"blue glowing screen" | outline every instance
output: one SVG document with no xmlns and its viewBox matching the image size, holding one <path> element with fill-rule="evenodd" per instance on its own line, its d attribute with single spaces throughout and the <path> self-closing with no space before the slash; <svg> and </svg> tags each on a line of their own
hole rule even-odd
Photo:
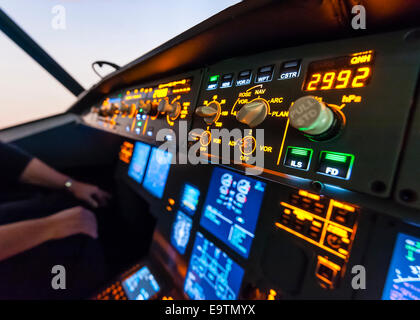
<svg viewBox="0 0 420 320">
<path fill-rule="evenodd" d="M 150 158 L 149 163 L 147 170 L 146 175 L 143 182 L 143 187 L 150 192 L 150 193 L 158 198 L 162 198 L 171 164 L 172 157 L 172 153 L 157 148 L 153 148 Z"/>
<path fill-rule="evenodd" d="M 180 208 L 186 213 L 193 216 L 197 208 L 199 202 L 200 190 L 188 184 L 185 184 L 181 198 L 180 204 Z"/>
<path fill-rule="evenodd" d="M 141 142 L 136 142 L 132 158 L 129 167 L 128 171 L 128 175 L 137 182 L 141 183 L 143 178 L 147 163 L 151 147 L 148 145 Z"/>
<path fill-rule="evenodd" d="M 392 258 L 389 269 L 382 297 L 383 300 L 420 300 L 420 238 L 401 233 L 399 233 L 397 237 Z"/>
<path fill-rule="evenodd" d="M 253 239 L 266 184 L 243 175 L 219 168 L 215 168 L 213 172 L 207 196 L 204 205 L 200 224 L 206 229 L 241 255 L 247 259 Z"/>
<path fill-rule="evenodd" d="M 122 285 L 127 296 L 128 300 L 147 300 L 154 296 L 154 295 L 160 291 L 160 287 L 155 278 L 146 265 L 127 278 L 122 281 Z"/>
<path fill-rule="evenodd" d="M 173 224 L 171 238 L 171 242 L 173 246 L 177 249 L 179 253 L 184 254 L 189 241 L 192 224 L 192 219 L 181 211 L 178 211 L 177 215 Z"/>
<path fill-rule="evenodd" d="M 211 242 L 206 239 L 199 231 L 197 233 L 184 286 L 184 291 L 192 300 L 233 300 L 237 298 L 240 289 L 244 271 L 241 267 L 228 257 L 228 255 L 222 251 Z"/>
</svg>

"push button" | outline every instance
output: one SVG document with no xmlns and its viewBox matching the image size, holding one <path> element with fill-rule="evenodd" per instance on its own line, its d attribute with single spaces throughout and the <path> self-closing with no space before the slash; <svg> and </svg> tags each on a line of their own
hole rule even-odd
<svg viewBox="0 0 420 320">
<path fill-rule="evenodd" d="M 251 70 L 244 70 L 239 73 L 236 82 L 236 86 L 238 86 L 247 85 L 251 83 L 252 74 Z"/>
<path fill-rule="evenodd" d="M 222 76 L 221 81 L 220 88 L 227 88 L 232 86 L 233 82 L 233 73 L 229 73 L 231 74 L 226 74 Z"/>
<path fill-rule="evenodd" d="M 283 63 L 281 67 L 279 76 L 278 80 L 285 80 L 289 79 L 296 78 L 299 76 L 300 70 L 300 61 L 298 60 L 294 60 L 292 61 L 288 61 Z"/>
<path fill-rule="evenodd" d="M 287 149 L 286 156 L 285 155 L 284 165 L 291 168 L 308 171 L 313 152 L 311 149 L 306 148 L 294 147 L 290 147 L 290 145 Z"/>
<path fill-rule="evenodd" d="M 147 131 L 147 136 L 152 137 L 154 133 L 154 128 L 153 127 L 149 127 Z"/>
<path fill-rule="evenodd" d="M 219 81 L 219 75 L 213 75 L 209 77 L 208 85 L 207 86 L 207 90 L 212 90 L 217 89 Z"/>
<path fill-rule="evenodd" d="M 271 66 L 266 66 L 259 68 L 255 79 L 255 83 L 257 83 L 268 82 L 272 80 L 274 65 L 269 65 Z"/>
<path fill-rule="evenodd" d="M 346 180 L 350 178 L 353 164 L 354 160 L 354 155 L 350 154 L 339 153 L 326 151 L 322 151 L 320 155 L 320 164 L 318 169 L 318 173 L 325 175 L 331 176 L 337 178 L 346 179 Z"/>
</svg>

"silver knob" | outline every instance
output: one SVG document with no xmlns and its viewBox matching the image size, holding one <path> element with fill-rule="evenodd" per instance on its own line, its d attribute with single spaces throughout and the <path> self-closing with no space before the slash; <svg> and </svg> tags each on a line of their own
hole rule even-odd
<svg viewBox="0 0 420 320">
<path fill-rule="evenodd" d="M 258 98 L 246 104 L 237 112 L 236 119 L 240 122 L 246 124 L 251 128 L 255 127 L 264 121 L 267 115 L 268 111 L 268 104 L 262 99 Z"/>
<path fill-rule="evenodd" d="M 219 103 L 214 101 L 212 101 L 207 105 L 198 107 L 195 111 L 196 115 L 197 115 L 204 118 L 204 121 L 208 124 L 212 124 L 216 119 L 220 113 L 221 108 Z"/>
<path fill-rule="evenodd" d="M 289 109 L 289 117 L 291 126 L 307 134 L 314 135 L 319 135 L 324 133 L 330 129 L 333 123 L 334 117 L 333 111 L 323 102 L 318 100 L 312 96 L 305 96 L 296 100 L 293 105 Z"/>
<path fill-rule="evenodd" d="M 167 99 L 163 99 L 159 102 L 158 107 L 158 111 L 161 112 L 167 113 L 169 114 L 173 112 L 174 110 L 174 106 L 170 104 L 168 100 Z"/>
</svg>

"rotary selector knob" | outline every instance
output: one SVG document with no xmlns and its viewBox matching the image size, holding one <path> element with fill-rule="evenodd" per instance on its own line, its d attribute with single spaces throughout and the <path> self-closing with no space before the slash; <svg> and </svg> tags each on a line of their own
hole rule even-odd
<svg viewBox="0 0 420 320">
<path fill-rule="evenodd" d="M 124 102 L 121 103 L 120 113 L 124 115 L 127 115 L 129 113 L 130 109 L 130 107 Z"/>
<path fill-rule="evenodd" d="M 157 108 L 156 103 L 150 102 L 152 101 L 148 101 L 146 102 L 141 104 L 141 108 L 143 109 L 143 113 L 148 115 L 152 115 L 152 116 L 157 114 Z"/>
<path fill-rule="evenodd" d="M 174 111 L 174 106 L 170 104 L 168 100 L 166 99 L 161 99 L 158 105 L 158 111 L 161 112 L 170 114 L 171 113 Z"/>
<path fill-rule="evenodd" d="M 203 119 L 206 123 L 210 125 L 211 124 L 217 119 L 220 114 L 221 108 L 219 103 L 215 101 L 213 101 L 206 105 L 198 107 L 195 111 L 195 114 L 201 117 L 203 117 Z"/>
<path fill-rule="evenodd" d="M 111 113 L 110 115 L 118 114 L 120 112 L 120 108 L 119 104 L 115 103 L 112 103 L 111 106 Z"/>
<path fill-rule="evenodd" d="M 177 117 L 181 110 L 181 106 L 179 102 L 175 102 L 172 104 L 166 99 L 162 99 L 159 103 L 159 104 L 157 108 L 158 112 L 166 113 L 167 114 L 172 118 Z"/>
<path fill-rule="evenodd" d="M 311 136 L 319 136 L 328 133 L 334 126 L 337 121 L 336 120 L 335 113 L 323 102 L 318 100 L 312 96 L 305 96 L 296 100 L 293 105 L 289 109 L 289 117 L 291 126 Z"/>
<path fill-rule="evenodd" d="M 246 124 L 251 128 L 253 128 L 257 126 L 264 121 L 268 113 L 268 109 L 269 107 L 267 102 L 262 99 L 258 98 L 246 104 L 237 112 L 236 119 L 240 122 Z"/>
<path fill-rule="evenodd" d="M 171 118 L 177 118 L 181 111 L 181 104 L 177 101 L 172 104 L 173 108 L 173 109 L 172 113 L 169 114 Z"/>
</svg>

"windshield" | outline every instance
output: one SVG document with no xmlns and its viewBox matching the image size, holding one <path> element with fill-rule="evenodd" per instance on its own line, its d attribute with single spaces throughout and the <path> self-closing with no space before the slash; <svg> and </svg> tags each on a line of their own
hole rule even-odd
<svg viewBox="0 0 420 320">
<path fill-rule="evenodd" d="M 105 60 L 122 66 L 151 50 L 168 40 L 224 9 L 239 2 L 232 0 L 199 1 L 195 0 L 161 1 L 131 0 L 90 0 L 82 1 L 64 0 L 60 1 L 40 0 L 0 0 L 0 7 L 68 72 L 87 90 L 100 79 L 91 69 L 92 61 Z M 0 32 L 0 68 L 1 72 L 0 87 L 0 99 L 2 106 L 0 110 L 0 129 L 29 121 L 64 112 L 76 98 L 3 34 Z M 109 72 L 113 69 L 103 69 Z M 14 110 L 21 110 L 17 114 Z"/>
</svg>

